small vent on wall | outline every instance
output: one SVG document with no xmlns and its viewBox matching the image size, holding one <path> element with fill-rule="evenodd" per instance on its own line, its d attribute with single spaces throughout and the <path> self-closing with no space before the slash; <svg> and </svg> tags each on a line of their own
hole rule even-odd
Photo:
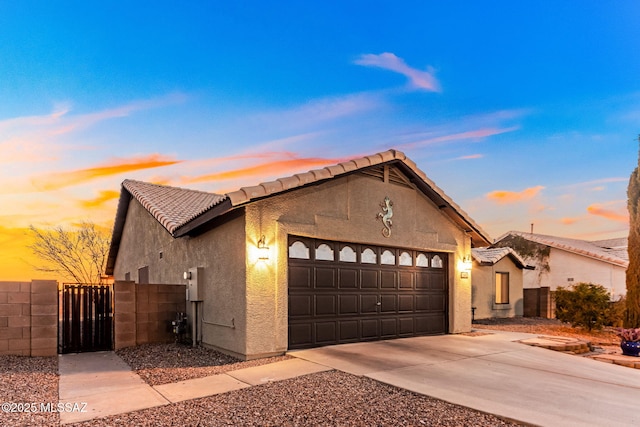
<svg viewBox="0 0 640 427">
<path fill-rule="evenodd" d="M 574 278 L 567 278 L 568 283 L 569 282 L 573 282 L 574 280 Z"/>
</svg>

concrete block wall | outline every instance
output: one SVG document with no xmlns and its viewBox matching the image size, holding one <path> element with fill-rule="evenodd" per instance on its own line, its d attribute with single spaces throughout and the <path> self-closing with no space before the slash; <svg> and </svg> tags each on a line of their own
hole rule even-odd
<svg viewBox="0 0 640 427">
<path fill-rule="evenodd" d="M 45 356 L 53 356 L 57 354 L 58 315 L 58 285 L 56 281 L 33 281 L 31 282 L 0 282 L 0 355 Z"/>
<path fill-rule="evenodd" d="M 114 325 L 115 349 L 149 343 L 172 342 L 174 338 L 171 328 L 170 323 L 175 317 L 178 311 L 185 312 L 186 303 L 185 298 L 185 285 L 136 284 L 132 282 L 116 281 L 114 285 Z"/>
<path fill-rule="evenodd" d="M 553 293 L 551 292 L 549 287 L 542 287 L 538 288 L 534 288 L 524 289 L 524 317 L 530 317 L 555 318 L 555 306 L 553 298 Z"/>
</svg>

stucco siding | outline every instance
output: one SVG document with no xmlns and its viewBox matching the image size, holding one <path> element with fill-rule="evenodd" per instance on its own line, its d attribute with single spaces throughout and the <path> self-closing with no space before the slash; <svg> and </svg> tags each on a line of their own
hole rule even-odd
<svg viewBox="0 0 640 427">
<path fill-rule="evenodd" d="M 475 308 L 475 319 L 496 318 L 503 318 L 519 316 L 523 315 L 524 300 L 523 299 L 523 270 L 519 268 L 514 263 L 509 257 L 505 257 L 493 265 L 488 266 L 474 263 L 472 278 L 472 303 Z M 496 273 L 509 273 L 509 304 L 496 304 L 496 282 L 495 277 Z"/>
<path fill-rule="evenodd" d="M 182 276 L 183 272 L 195 267 L 202 267 L 199 283 L 202 302 L 198 306 L 198 337 L 204 344 L 240 355 L 246 353 L 245 278 L 245 260 L 244 217 L 237 218 L 223 224 L 199 236 L 174 239 L 136 200 L 131 200 L 114 270 L 115 280 L 124 280 L 126 272 L 130 273 L 131 280 L 138 281 L 137 270 L 142 267 L 148 267 L 150 283 L 161 284 L 187 284 Z M 190 325 L 195 315 L 189 302 L 187 306 Z"/>
<path fill-rule="evenodd" d="M 548 287 L 553 291 L 560 286 L 567 287 L 582 282 L 598 284 L 604 286 L 612 295 L 615 300 L 626 293 L 626 275 L 625 268 L 602 261 L 554 248 L 551 248 L 549 259 L 549 272 L 544 272 L 540 268 L 525 273 L 525 288 Z"/>
</svg>

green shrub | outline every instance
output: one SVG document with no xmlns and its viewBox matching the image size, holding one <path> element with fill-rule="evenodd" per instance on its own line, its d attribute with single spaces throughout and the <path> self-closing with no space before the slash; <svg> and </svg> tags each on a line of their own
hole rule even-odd
<svg viewBox="0 0 640 427">
<path fill-rule="evenodd" d="M 572 286 L 572 289 L 567 289 L 560 287 L 555 291 L 556 314 L 556 318 L 564 322 L 568 322 L 575 326 L 582 326 L 590 331 L 593 329 L 600 329 L 604 326 L 610 323 L 613 316 L 610 295 L 606 288 L 600 285 L 589 283 L 579 283 Z"/>
</svg>

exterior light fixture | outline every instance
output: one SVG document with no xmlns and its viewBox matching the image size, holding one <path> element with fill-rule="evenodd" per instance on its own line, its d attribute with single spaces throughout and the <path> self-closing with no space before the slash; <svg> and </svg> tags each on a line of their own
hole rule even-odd
<svg viewBox="0 0 640 427">
<path fill-rule="evenodd" d="M 472 270 L 472 261 L 470 256 L 466 256 L 463 258 L 462 265 L 462 270 L 468 272 Z"/>
<path fill-rule="evenodd" d="M 192 275 L 190 271 L 185 271 L 183 274 L 183 279 L 186 280 L 191 280 Z"/>
<path fill-rule="evenodd" d="M 261 260 L 268 260 L 269 258 L 269 248 L 265 243 L 265 236 L 263 235 L 257 244 L 258 254 L 258 259 Z"/>
<path fill-rule="evenodd" d="M 469 273 L 471 272 L 472 268 L 472 261 L 470 257 L 469 256 L 465 256 L 462 260 L 458 261 L 458 268 L 460 272 L 460 277 L 463 278 L 469 278 Z"/>
</svg>

